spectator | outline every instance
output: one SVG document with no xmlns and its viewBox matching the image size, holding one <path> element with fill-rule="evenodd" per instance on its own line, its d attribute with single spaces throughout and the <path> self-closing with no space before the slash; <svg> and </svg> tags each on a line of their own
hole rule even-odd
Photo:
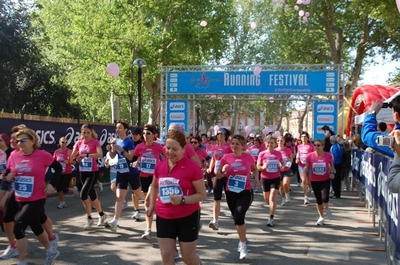
<svg viewBox="0 0 400 265">
<path fill-rule="evenodd" d="M 344 152 L 343 147 L 339 144 L 337 140 L 337 136 L 331 136 L 330 138 L 331 146 L 332 144 L 330 151 L 333 157 L 333 161 L 335 172 L 334 171 L 335 176 L 332 180 L 332 186 L 334 193 L 335 194 L 331 197 L 334 198 L 340 198 L 341 196 L 341 183 L 343 167 L 342 161 L 343 153 Z"/>
<path fill-rule="evenodd" d="M 326 152 L 330 152 L 330 149 L 332 145 L 330 141 L 330 137 L 336 134 L 331 130 L 329 126 L 325 125 L 321 128 L 324 130 L 325 134 L 324 143 L 325 143 L 324 147 L 324 151 Z"/>
<path fill-rule="evenodd" d="M 388 125 L 384 122 L 380 122 L 378 125 L 378 131 L 384 134 L 386 134 L 387 126 Z"/>
</svg>

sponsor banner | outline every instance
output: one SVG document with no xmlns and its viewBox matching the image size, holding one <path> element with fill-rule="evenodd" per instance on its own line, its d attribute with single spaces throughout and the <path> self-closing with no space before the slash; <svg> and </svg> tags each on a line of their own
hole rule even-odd
<svg viewBox="0 0 400 265">
<path fill-rule="evenodd" d="M 326 101 L 324 102 L 314 102 L 314 132 L 313 139 L 324 139 L 325 131 L 321 128 L 326 125 L 329 126 L 332 131 L 337 132 L 338 114 L 338 105 L 337 101 Z"/>
<path fill-rule="evenodd" d="M 188 130 L 188 100 L 167 100 L 166 104 L 167 118 L 167 129 L 171 123 L 176 123 L 182 126 L 183 127 L 185 132 L 189 131 Z"/>
<path fill-rule="evenodd" d="M 398 226 L 399 208 L 398 194 L 391 193 L 388 189 L 388 182 L 389 170 L 391 162 L 389 158 L 359 150 L 353 149 L 352 168 L 353 176 L 360 180 L 366 187 L 366 188 L 371 194 L 376 203 L 381 209 L 387 222 L 388 233 L 394 242 L 396 247 L 395 254 L 397 259 L 400 259 L 400 230 Z"/>
<path fill-rule="evenodd" d="M 328 94 L 338 94 L 338 70 L 269 70 L 263 71 L 258 75 L 254 75 L 254 71 L 214 71 L 192 72 L 169 72 L 167 75 L 167 94 L 277 94 L 281 95 L 306 94 L 317 94 L 321 95 Z"/>
</svg>

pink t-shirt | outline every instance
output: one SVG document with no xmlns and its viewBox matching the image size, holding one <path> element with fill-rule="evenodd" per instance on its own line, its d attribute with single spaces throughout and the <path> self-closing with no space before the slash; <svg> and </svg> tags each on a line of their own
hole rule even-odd
<svg viewBox="0 0 400 265">
<path fill-rule="evenodd" d="M 256 161 L 257 161 L 258 156 L 260 152 L 265 151 L 265 147 L 264 145 L 260 145 L 257 147 L 254 145 L 250 146 L 249 149 L 250 153 L 253 157 L 255 162 Z"/>
<path fill-rule="evenodd" d="M 83 139 L 77 141 L 74 146 L 74 149 L 77 149 L 79 155 L 93 154 L 97 153 L 97 147 L 101 146 L 100 145 L 100 142 L 96 139 L 91 139 L 91 140 L 87 142 Z M 89 157 L 85 158 L 84 157 L 79 165 L 79 171 L 82 172 L 91 172 L 98 171 L 98 167 L 96 159 Z"/>
<path fill-rule="evenodd" d="M 184 156 L 188 157 L 190 159 L 196 155 L 196 153 L 192 145 L 190 144 L 186 144 L 184 150 Z"/>
<path fill-rule="evenodd" d="M 323 157 L 319 157 L 315 152 L 311 152 L 313 153 L 308 154 L 306 160 L 308 166 L 311 171 L 310 177 L 310 181 L 324 181 L 330 179 L 330 169 L 329 165 L 333 162 L 333 158 L 332 154 L 328 152 L 324 152 L 324 153 Z"/>
<path fill-rule="evenodd" d="M 291 149 L 287 147 L 285 147 L 282 149 L 278 147 L 275 150 L 280 152 L 281 153 L 284 165 L 284 171 L 289 171 L 292 161 L 291 159 L 292 153 Z"/>
<path fill-rule="evenodd" d="M 307 144 L 302 144 L 297 146 L 297 157 L 295 157 L 299 160 L 298 165 L 302 167 L 304 167 L 306 163 L 306 158 L 309 153 L 314 152 L 314 148 L 313 144 L 309 143 Z"/>
<path fill-rule="evenodd" d="M 193 204 L 175 205 L 171 204 L 169 195 L 174 194 L 181 196 L 189 196 L 195 194 L 196 192 L 192 182 L 204 179 L 203 178 L 203 174 L 199 166 L 192 160 L 184 156 L 183 158 L 176 163 L 176 164 L 169 173 L 168 160 L 164 160 L 158 163 L 155 168 L 154 175 L 156 179 L 158 191 L 158 195 L 156 205 L 156 212 L 158 216 L 167 219 L 172 219 L 185 217 L 200 209 L 200 204 L 198 203 Z"/>
<path fill-rule="evenodd" d="M 280 176 L 280 161 L 282 161 L 282 156 L 280 152 L 275 150 L 272 151 L 274 152 L 269 152 L 267 149 L 259 154 L 257 161 L 257 165 L 258 164 L 262 165 L 267 164 L 267 165 L 266 169 L 261 172 L 261 177 L 267 179 L 272 179 L 279 178 Z"/>
<path fill-rule="evenodd" d="M 220 165 L 222 169 L 224 165 L 228 164 L 229 166 L 224 175 L 228 177 L 227 179 L 226 188 L 228 190 L 237 193 L 239 193 L 244 190 L 251 190 L 252 188 L 250 181 L 250 175 L 251 169 L 254 165 L 254 158 L 249 153 L 244 153 L 240 156 L 236 156 L 232 153 L 228 154 L 225 154 L 221 160 L 221 164 Z"/>
<path fill-rule="evenodd" d="M 36 201 L 47 197 L 45 190 L 45 176 L 47 168 L 54 162 L 54 157 L 46 151 L 37 149 L 30 155 L 25 156 L 21 151 L 13 151 L 7 161 L 7 168 L 16 175 L 15 180 L 15 198 L 17 202 L 25 202 Z"/>
<path fill-rule="evenodd" d="M 54 152 L 53 157 L 61 164 L 62 168 L 62 174 L 71 174 L 72 172 L 72 168 L 71 164 L 67 163 L 69 158 L 69 154 L 70 149 L 66 148 L 62 153 L 60 149 L 58 149 Z"/>
<path fill-rule="evenodd" d="M 165 150 L 163 146 L 161 144 L 154 142 L 149 146 L 146 145 L 146 142 L 143 142 L 136 146 L 133 153 L 135 157 L 136 156 L 140 157 L 140 166 L 139 168 L 141 177 L 150 177 L 154 175 L 154 172 L 156 165 L 160 160 L 160 155 L 166 156 L 165 155 Z"/>
<path fill-rule="evenodd" d="M 213 151 L 213 145 L 209 144 L 211 143 L 207 143 L 205 144 L 207 155 L 208 153 L 208 156 L 212 157 Z"/>
<path fill-rule="evenodd" d="M 196 150 L 195 151 L 198 156 L 201 163 L 202 165 L 204 162 L 205 158 L 209 157 L 208 156 L 207 152 L 203 148 L 199 148 Z"/>
<path fill-rule="evenodd" d="M 218 144 L 213 147 L 213 158 L 215 163 L 214 164 L 214 173 L 216 174 L 218 171 L 222 157 L 226 154 L 232 153 L 232 151 L 229 143 L 227 141 L 223 146 L 219 146 Z"/>
</svg>

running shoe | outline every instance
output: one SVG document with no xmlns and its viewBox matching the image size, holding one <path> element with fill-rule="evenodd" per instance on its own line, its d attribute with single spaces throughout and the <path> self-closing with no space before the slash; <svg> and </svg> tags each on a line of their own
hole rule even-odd
<svg viewBox="0 0 400 265">
<path fill-rule="evenodd" d="M 327 211 L 326 209 L 326 216 L 329 220 L 333 220 L 333 216 L 329 208 Z"/>
<path fill-rule="evenodd" d="M 175 255 L 174 260 L 178 260 L 180 257 L 178 249 L 175 250 Z"/>
<path fill-rule="evenodd" d="M 140 212 L 139 211 L 135 211 L 132 216 L 131 219 L 136 219 L 134 220 L 139 221 L 141 216 L 140 217 Z"/>
<path fill-rule="evenodd" d="M 267 226 L 269 227 L 273 227 L 274 225 L 274 219 L 268 219 Z"/>
<path fill-rule="evenodd" d="M 122 206 L 122 210 L 126 210 L 124 209 L 128 208 L 128 202 L 125 200 L 124 199 Z"/>
<path fill-rule="evenodd" d="M 0 259 L 3 260 L 7 260 L 18 256 L 18 252 L 17 248 L 13 248 L 10 246 L 8 246 L 4 252 L 0 255 Z"/>
<path fill-rule="evenodd" d="M 104 213 L 103 216 L 98 215 L 100 216 L 99 217 L 98 221 L 97 226 L 103 226 L 105 223 L 106 217 L 107 219 L 107 215 L 108 214 Z"/>
<path fill-rule="evenodd" d="M 209 229 L 210 228 L 214 230 L 218 230 L 219 229 L 218 220 L 213 220 L 215 221 L 210 221 L 209 225 Z"/>
<path fill-rule="evenodd" d="M 248 257 L 247 246 L 246 242 L 242 243 L 243 242 L 239 242 L 241 243 L 240 250 L 240 255 L 239 257 L 242 261 L 242 259 L 246 259 Z"/>
<path fill-rule="evenodd" d="M 103 183 L 101 182 L 99 182 L 99 188 L 100 192 L 103 192 Z"/>
<path fill-rule="evenodd" d="M 241 242 L 239 239 L 237 251 L 239 254 L 241 246 Z M 248 240 L 246 237 L 245 242 L 247 244 L 248 244 Z"/>
<path fill-rule="evenodd" d="M 89 218 L 87 218 L 87 221 L 84 227 L 84 230 L 88 230 L 92 228 L 93 223 L 93 219 Z"/>
<path fill-rule="evenodd" d="M 304 197 L 304 205 L 308 205 L 309 204 L 309 200 L 308 197 Z"/>
<path fill-rule="evenodd" d="M 290 200 L 290 195 L 291 194 L 287 193 L 285 195 L 286 202 L 289 202 Z"/>
<path fill-rule="evenodd" d="M 54 248 L 52 253 L 46 253 L 46 256 L 45 265 L 53 265 L 56 258 L 59 256 L 60 252 L 58 250 L 54 250 Z"/>
<path fill-rule="evenodd" d="M 285 206 L 287 203 L 286 199 L 284 198 L 282 198 L 281 206 Z"/>
<path fill-rule="evenodd" d="M 53 248 L 53 249 L 57 250 L 58 248 L 58 243 L 59 237 L 57 233 L 53 233 L 54 237 L 54 238 L 53 240 L 49 240 L 51 245 Z"/>
<path fill-rule="evenodd" d="M 151 240 L 151 230 L 147 229 L 149 230 L 146 230 L 142 236 L 141 235 L 142 239 Z"/>
<path fill-rule="evenodd" d="M 207 193 L 210 194 L 212 193 L 212 188 L 210 186 L 207 190 Z"/>
<path fill-rule="evenodd" d="M 78 190 L 77 186 L 75 186 L 73 187 L 73 191 L 74 197 L 75 197 L 79 198 L 80 196 L 79 190 Z"/>
<path fill-rule="evenodd" d="M 67 207 L 67 206 L 66 202 L 60 202 L 60 203 L 57 207 L 58 209 L 62 209 Z"/>
<path fill-rule="evenodd" d="M 317 226 L 323 226 L 324 224 L 324 218 L 320 217 L 319 217 L 318 221 L 316 223 Z"/>
<path fill-rule="evenodd" d="M 118 231 L 117 230 L 117 223 L 116 225 L 115 221 L 113 222 L 106 222 L 105 224 L 105 228 L 109 229 L 114 232 Z"/>
<path fill-rule="evenodd" d="M 297 187 L 300 187 L 301 185 L 301 183 L 299 181 L 297 184 Z"/>
</svg>

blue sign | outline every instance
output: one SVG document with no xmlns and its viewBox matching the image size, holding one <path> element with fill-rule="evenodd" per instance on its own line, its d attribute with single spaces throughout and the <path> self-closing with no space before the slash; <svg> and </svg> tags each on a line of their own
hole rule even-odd
<svg viewBox="0 0 400 265">
<path fill-rule="evenodd" d="M 337 101 L 327 101 L 323 102 L 314 102 L 314 107 L 313 111 L 314 115 L 314 132 L 313 139 L 324 139 L 325 131 L 321 128 L 326 125 L 330 127 L 331 130 L 337 133 L 338 113 L 338 105 Z"/>
<path fill-rule="evenodd" d="M 257 76 L 251 71 L 231 71 L 227 72 L 219 71 L 187 72 L 169 72 L 167 78 L 167 94 L 280 94 L 292 95 L 295 94 L 338 94 L 338 70 L 310 70 L 274 71 L 270 70 L 268 71 L 263 71 Z"/>
<path fill-rule="evenodd" d="M 167 128 L 169 127 L 171 123 L 175 123 L 179 124 L 183 126 L 185 132 L 189 131 L 188 130 L 188 100 L 167 100 L 166 109 L 166 116 Z"/>
</svg>

